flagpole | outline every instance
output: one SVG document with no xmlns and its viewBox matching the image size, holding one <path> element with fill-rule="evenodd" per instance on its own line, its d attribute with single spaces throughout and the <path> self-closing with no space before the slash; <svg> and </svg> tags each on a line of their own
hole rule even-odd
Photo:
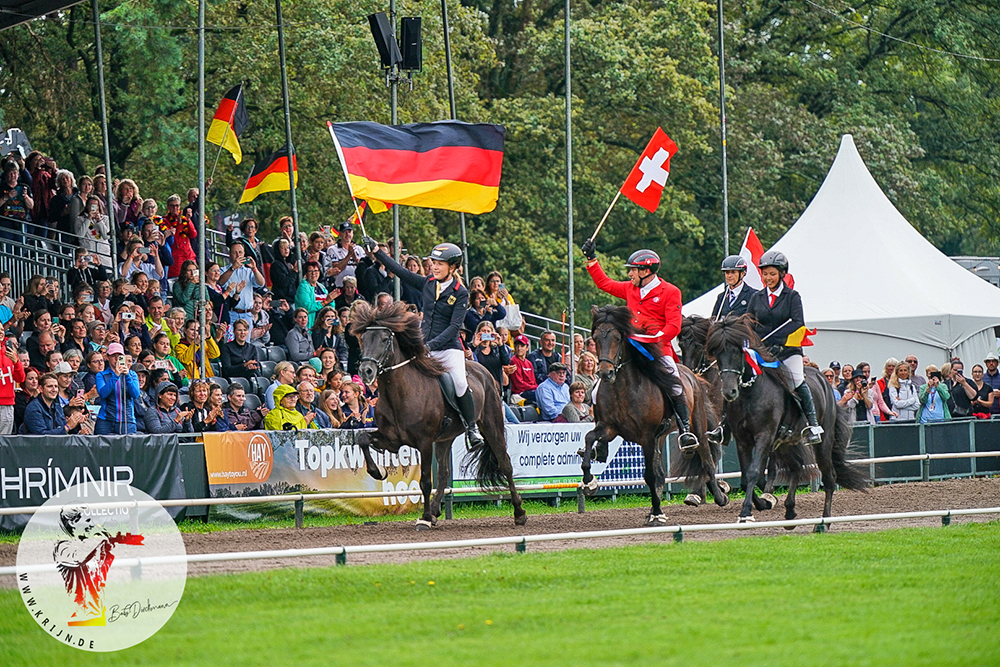
<svg viewBox="0 0 1000 667">
<path fill-rule="evenodd" d="M 572 366 L 573 337 L 575 332 L 574 240 L 573 229 L 573 197 L 572 132 L 571 58 L 571 9 L 570 0 L 565 0 L 564 34 L 565 60 L 565 120 L 566 148 L 567 250 L 567 267 L 568 277 L 567 292 L 570 329 L 570 378 L 574 377 L 575 370 Z"/>
<path fill-rule="evenodd" d="M 284 33 L 281 4 L 281 0 L 275 0 L 279 48 L 279 56 L 282 86 L 284 118 L 290 190 L 290 200 L 294 229 L 294 239 L 299 277 L 301 282 L 303 275 L 303 262 L 302 252 L 299 246 L 299 222 L 296 197 L 295 170 L 293 164 L 294 149 L 292 141 L 290 118 L 290 108 Z"/>
<path fill-rule="evenodd" d="M 327 121 L 328 128 L 344 173 L 345 178 L 351 199 L 356 211 L 357 218 L 361 227 L 363 237 L 367 235 L 363 221 L 363 217 L 360 212 L 350 179 L 348 170 L 342 147 L 336 135 L 331 121 Z"/>
<path fill-rule="evenodd" d="M 198 201 L 198 244 L 199 286 L 201 355 L 200 364 L 200 378 L 206 378 L 207 352 L 206 344 L 208 335 L 206 278 L 205 271 L 206 259 L 205 236 L 206 232 L 205 217 L 205 89 L 205 0 L 199 0 L 198 7 L 198 171 L 199 196 Z"/>
<path fill-rule="evenodd" d="M 621 190 L 619 189 L 610 205 L 601 220 L 599 224 L 590 238 L 590 241 L 594 241 L 597 235 L 603 226 L 611 211 L 619 199 L 621 195 Z"/>
<path fill-rule="evenodd" d="M 448 86 L 450 115 L 453 120 L 457 120 L 457 111 L 450 39 L 450 26 L 446 0 L 441 0 L 441 7 L 445 53 L 445 58 Z M 466 279 L 470 279 L 466 220 L 464 211 L 459 213 L 461 247 L 463 252 L 463 266 Z"/>
<path fill-rule="evenodd" d="M 236 112 L 238 108 L 240 99 L 242 95 L 243 84 L 241 83 L 233 110 L 225 129 L 223 136 L 220 142 L 218 151 L 209 180 L 213 179 L 223 148 L 224 143 L 233 122 Z"/>
<path fill-rule="evenodd" d="M 719 65 L 720 85 L 719 89 L 720 107 L 721 162 L 722 180 L 723 246 L 724 254 L 728 256 L 729 252 L 728 188 L 727 161 L 727 140 L 725 98 L 724 40 L 723 0 L 718 0 Z"/>
</svg>

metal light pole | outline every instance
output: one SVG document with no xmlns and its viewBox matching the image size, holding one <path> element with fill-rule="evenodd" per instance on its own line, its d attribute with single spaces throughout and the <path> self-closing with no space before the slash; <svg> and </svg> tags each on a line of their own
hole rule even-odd
<svg viewBox="0 0 1000 667">
<path fill-rule="evenodd" d="M 728 189 L 727 164 L 727 143 L 725 97 L 724 41 L 723 16 L 723 0 L 718 0 L 718 32 L 719 38 L 720 114 L 722 187 L 723 239 L 724 255 L 729 256 Z"/>
<path fill-rule="evenodd" d="M 205 237 L 206 233 L 205 216 L 205 163 L 206 159 L 205 138 L 205 0 L 199 0 L 198 7 L 198 104 L 197 108 L 198 128 L 198 181 L 199 187 L 198 214 L 198 242 L 199 287 L 201 347 L 200 377 L 205 379 L 208 360 L 206 341 L 209 336 L 207 318 L 207 300 L 205 268 L 206 264 L 206 256 Z"/>
<path fill-rule="evenodd" d="M 390 69 L 389 77 L 391 96 L 390 102 L 391 120 L 391 125 L 398 125 L 398 92 L 399 64 L 393 62 Z M 400 261 L 400 206 L 395 204 L 392 208 L 393 224 L 393 256 L 396 262 Z M 392 40 L 396 40 L 396 0 L 390 0 L 389 22 Z M 394 298 L 397 302 L 400 298 L 400 282 L 398 276 L 394 276 Z"/>
<path fill-rule="evenodd" d="M 112 203 L 112 181 L 109 136 L 104 75 L 103 54 L 101 36 L 100 17 L 98 5 L 98 0 L 92 0 L 92 7 L 95 36 L 95 45 L 100 106 L 100 118 L 103 142 L 105 173 L 105 178 L 107 189 L 106 203 L 109 222 L 111 262 L 111 272 L 115 273 L 117 265 L 117 256 L 115 212 Z"/>
<path fill-rule="evenodd" d="M 296 252 L 299 277 L 300 282 L 303 278 L 304 265 L 301 248 L 299 246 L 299 219 L 297 209 L 295 178 L 295 172 L 293 163 L 294 149 L 292 142 L 290 119 L 290 109 L 283 21 L 282 15 L 281 0 L 275 0 L 277 25 L 279 45 L 279 56 L 282 86 L 284 119 L 288 169 L 290 185 L 290 202 L 294 228 L 294 245 Z"/>
<path fill-rule="evenodd" d="M 570 26 L 571 14 L 570 0 L 565 0 L 564 40 L 565 44 L 565 121 L 566 143 L 566 188 L 567 210 L 567 255 L 568 277 L 568 305 L 570 329 L 569 339 L 570 347 L 570 365 L 572 365 L 573 337 L 575 330 L 574 260 L 573 222 L 572 153 L 572 127 Z M 575 369 L 571 369 L 571 377 Z"/>
<path fill-rule="evenodd" d="M 447 0 L 441 0 L 441 7 L 444 36 L 444 41 L 450 112 L 451 118 L 457 121 L 457 112 L 450 39 L 450 27 L 447 6 Z M 466 282 L 471 279 L 469 266 L 467 232 L 465 213 L 459 212 L 460 222 L 461 247 L 463 254 L 463 270 Z"/>
</svg>

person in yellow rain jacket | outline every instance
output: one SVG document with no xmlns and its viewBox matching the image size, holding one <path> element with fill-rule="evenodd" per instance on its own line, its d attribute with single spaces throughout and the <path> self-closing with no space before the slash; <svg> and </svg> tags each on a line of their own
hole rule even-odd
<svg viewBox="0 0 1000 667">
<path fill-rule="evenodd" d="M 275 408 L 268 412 L 264 420 L 264 430 L 304 430 L 308 428 L 316 428 L 312 425 L 315 414 L 311 412 L 304 416 L 295 409 L 295 405 L 298 399 L 299 393 L 295 387 L 282 384 L 274 390 Z"/>
<path fill-rule="evenodd" d="M 200 323 L 195 320 L 188 320 L 183 329 L 183 336 L 174 349 L 174 355 L 183 365 L 188 377 L 192 380 L 201 378 L 200 372 L 201 354 Z M 209 360 L 218 358 L 221 353 L 216 339 L 210 336 L 206 340 L 206 348 Z M 213 377 L 214 374 L 209 363 L 205 362 L 206 377 Z M 218 327 L 216 335 L 220 340 L 225 333 L 225 327 Z"/>
</svg>

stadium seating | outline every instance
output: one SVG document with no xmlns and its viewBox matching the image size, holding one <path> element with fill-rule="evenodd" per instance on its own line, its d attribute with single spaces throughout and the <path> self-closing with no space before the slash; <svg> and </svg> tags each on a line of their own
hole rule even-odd
<svg viewBox="0 0 1000 667">
<path fill-rule="evenodd" d="M 209 381 L 221 387 L 224 393 L 228 391 L 229 385 L 229 381 L 225 378 L 216 376 Z"/>
<path fill-rule="evenodd" d="M 284 348 L 274 345 L 273 345 L 267 348 L 268 361 L 275 362 L 285 361 L 287 358 Z"/>
<path fill-rule="evenodd" d="M 250 410 L 254 410 L 260 407 L 263 403 L 262 399 L 255 394 L 251 393 L 247 393 L 245 403 L 245 407 Z"/>
<path fill-rule="evenodd" d="M 250 380 L 242 377 L 235 377 L 233 378 L 228 378 L 229 385 L 238 384 L 244 388 L 245 392 L 250 393 L 252 392 Z"/>
<path fill-rule="evenodd" d="M 261 361 L 261 367 L 260 376 L 268 379 L 268 383 L 270 383 L 270 378 L 273 376 L 275 368 L 277 362 L 269 360 L 267 361 Z"/>
</svg>

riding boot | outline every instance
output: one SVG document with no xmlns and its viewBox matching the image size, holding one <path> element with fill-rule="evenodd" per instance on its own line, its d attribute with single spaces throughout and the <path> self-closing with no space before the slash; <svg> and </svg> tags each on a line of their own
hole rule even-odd
<svg viewBox="0 0 1000 667">
<path fill-rule="evenodd" d="M 460 416 L 466 431 L 468 449 L 474 449 L 484 445 L 484 440 L 478 428 L 476 421 L 476 415 L 474 401 L 471 389 L 457 398 Z"/>
<path fill-rule="evenodd" d="M 822 440 L 822 435 L 824 431 L 818 424 L 815 407 L 811 391 L 807 383 L 803 382 L 795 390 L 808 425 L 802 432 L 806 444 L 819 444 Z"/>
<path fill-rule="evenodd" d="M 695 449 L 698 445 L 698 441 L 695 435 L 690 431 L 689 414 L 685 396 L 683 393 L 679 395 L 670 395 L 670 402 L 676 417 L 679 432 L 678 441 L 679 448 L 682 450 Z"/>
</svg>

